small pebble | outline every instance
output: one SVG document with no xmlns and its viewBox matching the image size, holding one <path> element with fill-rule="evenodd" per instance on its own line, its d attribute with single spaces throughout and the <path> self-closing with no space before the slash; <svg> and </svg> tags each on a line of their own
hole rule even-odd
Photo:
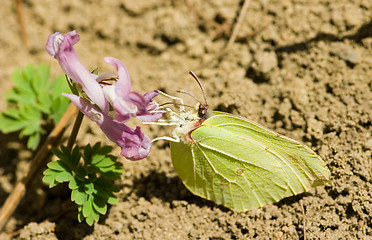
<svg viewBox="0 0 372 240">
<path fill-rule="evenodd" d="M 275 51 L 258 51 L 254 56 L 254 63 L 252 67 L 257 71 L 263 74 L 269 73 L 270 71 L 276 67 L 277 67 L 278 62 L 277 61 L 277 57 Z"/>
</svg>

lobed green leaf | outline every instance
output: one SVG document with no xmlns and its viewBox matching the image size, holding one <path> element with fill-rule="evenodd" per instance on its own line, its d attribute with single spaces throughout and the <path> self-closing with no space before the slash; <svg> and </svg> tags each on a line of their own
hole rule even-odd
<svg viewBox="0 0 372 240">
<path fill-rule="evenodd" d="M 84 217 L 86 217 L 87 218 L 90 214 L 92 211 L 93 206 L 92 205 L 93 199 L 92 195 L 89 195 L 87 200 L 83 205 L 83 210 L 82 210 Z"/>
<path fill-rule="evenodd" d="M 36 133 L 33 135 L 29 136 L 29 138 L 27 142 L 27 148 L 30 149 L 35 150 L 37 147 L 40 141 L 41 136 L 39 135 L 41 134 Z"/>
<path fill-rule="evenodd" d="M 85 186 L 84 190 L 87 195 L 91 195 L 93 193 L 94 189 L 94 184 L 92 182 L 88 182 L 90 183 L 85 184 Z"/>
<path fill-rule="evenodd" d="M 77 188 L 79 189 L 73 189 L 71 195 L 71 200 L 75 202 L 79 205 L 83 205 L 87 200 L 87 196 L 84 191 L 81 191 L 81 188 Z"/>
<path fill-rule="evenodd" d="M 105 159 L 105 155 L 93 155 L 92 157 L 91 164 L 96 165 L 104 159 Z"/>
<path fill-rule="evenodd" d="M 111 205 L 114 205 L 118 203 L 118 199 L 117 198 L 113 193 L 112 196 L 111 194 L 107 200 L 107 203 Z"/>
<path fill-rule="evenodd" d="M 87 216 L 85 220 L 88 225 L 92 226 L 94 222 L 98 222 L 99 218 L 99 213 L 97 212 L 93 209 L 92 210 L 88 216 Z"/>
<path fill-rule="evenodd" d="M 60 94 L 66 91 L 68 87 L 61 77 L 52 81 L 54 82 L 49 81 L 49 68 L 42 64 L 35 67 L 30 64 L 22 69 L 16 69 L 11 76 L 15 86 L 4 94 L 8 107 L 4 112 L 0 114 L 0 130 L 5 133 L 20 131 L 20 137 L 29 137 L 27 147 L 35 150 L 40 141 L 40 136 L 45 133 L 45 129 L 43 125 L 51 119 L 55 124 L 61 118 L 69 103 L 69 100 Z"/>
<path fill-rule="evenodd" d="M 10 118 L 4 115 L 0 115 L 0 129 L 3 133 L 7 134 L 8 133 L 17 131 L 27 126 L 28 124 L 28 122 L 26 121 L 15 119 Z"/>
<path fill-rule="evenodd" d="M 79 205 L 78 212 L 78 221 L 80 222 L 84 221 L 85 218 L 81 210 L 80 211 L 80 207 Z"/>
<path fill-rule="evenodd" d="M 104 214 L 106 214 L 107 210 L 107 205 L 105 199 L 99 196 L 95 195 L 94 194 L 93 205 L 94 209 L 99 213 L 103 215 Z"/>
<path fill-rule="evenodd" d="M 48 169 L 44 171 L 44 176 L 43 180 L 53 186 L 61 182 L 69 182 L 68 185 L 71 190 L 71 200 L 75 202 L 78 206 L 78 219 L 80 222 L 84 220 L 90 225 L 99 220 L 99 215 L 107 213 L 107 204 L 116 204 L 118 200 L 114 193 L 121 189 L 113 183 L 112 180 L 118 179 L 123 172 L 122 164 L 116 161 L 116 157 L 107 154 L 113 149 L 110 147 L 101 147 L 101 143 L 98 143 L 92 146 L 88 144 L 85 148 L 82 155 L 77 146 L 70 152 L 67 148 L 63 146 L 59 149 L 52 149 L 59 160 L 48 163 Z M 83 156 L 84 161 L 80 163 L 80 158 Z"/>
<path fill-rule="evenodd" d="M 69 183 L 68 187 L 72 190 L 78 189 L 82 185 L 80 181 L 79 182 L 76 178 L 72 178 Z"/>
<path fill-rule="evenodd" d="M 60 171 L 68 171 L 70 170 L 68 166 L 61 160 L 56 160 L 58 161 L 54 161 L 50 162 L 47 164 L 48 168 L 53 170 Z"/>
<path fill-rule="evenodd" d="M 53 175 L 45 175 L 42 180 L 44 181 L 42 182 L 49 183 L 50 183 L 54 181 L 55 180 L 55 176 Z"/>
<path fill-rule="evenodd" d="M 62 183 L 62 182 L 66 182 L 70 181 L 73 177 L 73 176 L 70 172 L 65 171 L 58 173 L 56 176 L 56 181 Z"/>
<path fill-rule="evenodd" d="M 104 157 L 99 159 L 102 159 L 98 161 L 94 164 L 92 160 L 92 162 L 96 167 L 101 168 L 106 168 L 112 166 L 116 163 L 116 161 L 104 156 L 102 156 Z M 93 158 L 94 160 L 96 155 L 97 157 L 97 155 L 96 154 Z M 99 156 L 101 155 L 98 155 L 98 157 Z"/>
</svg>

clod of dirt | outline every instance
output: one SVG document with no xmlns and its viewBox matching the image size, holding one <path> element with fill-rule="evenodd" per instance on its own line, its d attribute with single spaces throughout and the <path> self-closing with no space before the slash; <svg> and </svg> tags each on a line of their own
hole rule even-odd
<svg viewBox="0 0 372 240">
<path fill-rule="evenodd" d="M 278 62 L 276 53 L 273 51 L 265 49 L 266 50 L 260 50 L 254 54 L 253 58 L 253 62 L 248 70 L 247 75 L 253 79 L 257 82 L 268 82 L 269 80 L 269 74 L 274 68 L 278 66 Z"/>
<path fill-rule="evenodd" d="M 52 240 L 57 239 L 56 235 L 54 234 L 55 228 L 55 223 L 54 223 L 47 221 L 39 224 L 35 222 L 32 222 L 23 228 L 20 232 L 20 239 L 37 239 L 44 240 L 42 239 L 48 240 Z"/>
<path fill-rule="evenodd" d="M 337 44 L 333 44 L 335 45 L 333 49 L 332 48 L 331 53 L 337 56 L 341 59 L 345 61 L 349 64 L 354 65 L 358 64 L 361 60 L 361 57 L 359 52 L 351 47 L 343 43 L 339 43 Z"/>
<path fill-rule="evenodd" d="M 278 62 L 277 61 L 277 57 L 275 52 L 274 51 L 266 50 L 265 50 L 257 52 L 254 56 L 254 63 L 252 66 L 256 71 L 263 74 L 267 74 L 268 73 L 277 66 Z"/>
</svg>

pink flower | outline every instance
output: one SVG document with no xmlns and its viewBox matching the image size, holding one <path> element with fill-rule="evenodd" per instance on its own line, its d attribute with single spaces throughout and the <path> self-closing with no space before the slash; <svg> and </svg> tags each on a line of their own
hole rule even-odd
<svg viewBox="0 0 372 240">
<path fill-rule="evenodd" d="M 106 57 L 104 60 L 116 68 L 118 74 L 104 74 L 100 77 L 89 72 L 80 61 L 73 47 L 79 40 L 79 36 L 75 30 L 64 35 L 57 32 L 49 37 L 46 47 L 47 52 L 52 56 L 58 60 L 61 67 L 66 74 L 74 81 L 82 87 L 82 90 L 88 98 L 71 94 L 65 94 L 82 113 L 98 124 L 107 137 L 122 148 L 121 155 L 131 160 L 138 160 L 146 157 L 150 151 L 151 145 L 151 141 L 146 135 L 142 133 L 140 127 L 133 129 L 124 124 L 132 117 L 136 117 L 144 122 L 149 122 L 156 121 L 162 117 L 162 113 L 158 111 L 158 104 L 151 100 L 159 94 L 156 90 L 148 92 L 143 95 L 131 91 L 131 84 L 129 74 L 124 64 L 119 60 L 112 57 Z M 112 84 L 105 79 L 106 76 L 113 77 L 116 81 Z M 113 108 L 115 115 L 109 115 L 110 107 L 110 103 Z M 99 106 L 98 110 L 95 106 Z"/>
</svg>

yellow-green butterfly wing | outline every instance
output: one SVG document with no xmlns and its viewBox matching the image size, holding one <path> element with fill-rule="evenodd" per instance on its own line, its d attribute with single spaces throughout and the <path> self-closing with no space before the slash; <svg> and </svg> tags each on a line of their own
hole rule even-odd
<svg viewBox="0 0 372 240">
<path fill-rule="evenodd" d="M 189 134 L 190 141 L 171 142 L 171 151 L 173 164 L 181 179 L 187 188 L 196 195 L 208 199 L 232 209 L 241 211 L 259 207 L 269 203 L 277 202 L 283 198 L 307 191 L 313 186 L 328 184 L 330 173 L 323 160 L 310 149 L 291 139 L 282 136 L 246 119 L 226 113 L 214 112 L 212 116 L 207 119 L 198 127 Z"/>
</svg>

